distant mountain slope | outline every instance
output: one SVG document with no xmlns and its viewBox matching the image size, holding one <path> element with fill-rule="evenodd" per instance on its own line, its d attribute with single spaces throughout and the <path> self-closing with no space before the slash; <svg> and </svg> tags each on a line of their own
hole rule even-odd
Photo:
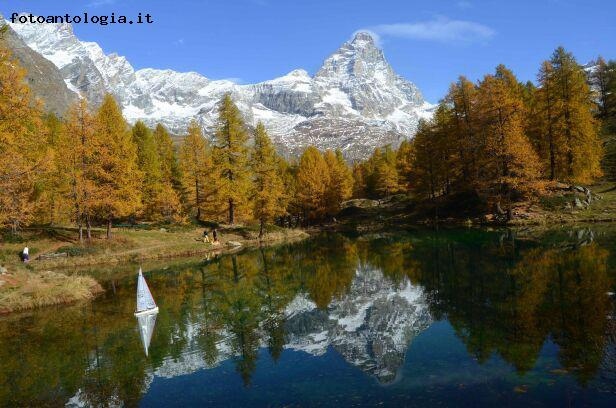
<svg viewBox="0 0 616 408">
<path fill-rule="evenodd" d="M 5 33 L 4 38 L 8 47 L 12 50 L 13 54 L 20 64 L 27 72 L 26 79 L 35 96 L 39 98 L 44 104 L 45 109 L 60 115 L 64 114 L 72 102 L 77 99 L 77 94 L 69 90 L 58 68 L 50 61 L 31 49 L 11 28 Z M 5 23 L 1 15 L 0 17 L 0 28 Z"/>
<path fill-rule="evenodd" d="M 125 116 L 132 122 L 140 119 L 151 125 L 161 122 L 176 134 L 184 133 L 188 124 L 194 117 L 208 132 L 215 126 L 217 103 L 226 92 L 231 93 L 249 124 L 254 126 L 258 120 L 263 121 L 280 150 L 288 154 L 297 154 L 310 143 L 322 148 L 341 148 L 348 159 L 366 157 L 375 147 L 387 144 L 397 145 L 402 139 L 412 137 L 420 117 L 431 117 L 433 106 L 425 102 L 416 86 L 395 73 L 368 33 L 359 33 L 326 59 L 319 71 L 312 78 L 305 70 L 295 70 L 282 77 L 256 84 L 240 85 L 227 80 L 213 81 L 195 72 L 181 73 L 169 70 L 147 69 L 135 70 L 125 58 L 116 54 L 105 54 L 97 43 L 80 41 L 74 34 L 71 26 L 64 24 L 11 24 L 13 28 L 28 46 L 55 64 L 70 89 L 80 93 L 95 105 L 100 102 L 105 92 L 112 92 L 123 106 Z"/>
</svg>

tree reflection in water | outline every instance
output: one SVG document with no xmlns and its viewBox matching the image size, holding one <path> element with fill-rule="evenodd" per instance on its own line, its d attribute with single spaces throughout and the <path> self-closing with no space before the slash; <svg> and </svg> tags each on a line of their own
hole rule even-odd
<svg viewBox="0 0 616 408">
<path fill-rule="evenodd" d="M 521 375 L 534 368 L 546 341 L 559 346 L 559 362 L 583 386 L 596 379 L 604 389 L 614 392 L 614 323 L 606 317 L 613 313 L 613 304 L 607 292 L 613 291 L 614 277 L 607 266 L 615 263 L 608 244 L 598 242 L 592 230 L 558 236 L 550 235 L 534 241 L 517 239 L 513 233 L 451 230 L 352 238 L 330 233 L 307 242 L 274 248 L 256 250 L 203 262 L 149 271 L 148 282 L 155 292 L 160 310 L 147 359 L 143 354 L 132 314 L 134 307 L 134 278 L 127 274 L 108 283 L 115 288 L 93 304 L 38 311 L 0 320 L 0 401 L 7 405 L 62 405 L 68 402 L 102 406 L 117 403 L 136 406 L 156 376 L 171 377 L 214 366 L 230 359 L 247 387 L 258 364 L 259 349 L 267 349 L 275 363 L 298 336 L 318 326 L 323 333 L 302 337 L 302 341 L 323 341 L 323 336 L 347 335 L 345 327 L 331 323 L 342 310 L 364 318 L 354 330 L 354 342 L 365 337 L 371 364 L 356 365 L 383 381 L 391 381 L 404 359 L 404 354 L 378 335 L 389 316 L 398 316 L 398 322 L 409 324 L 410 316 L 422 316 L 423 322 L 413 329 L 399 328 L 408 341 L 426 328 L 432 320 L 447 319 L 472 356 L 482 364 L 497 353 Z M 392 306 L 376 301 L 367 311 L 354 304 L 355 296 L 378 297 L 377 291 L 390 291 L 400 299 Z M 326 344 L 357 357 L 358 349 L 332 341 Z M 404 299 L 409 288 L 417 288 L 417 299 Z M 418 308 L 402 318 L 397 308 Z M 299 316 L 299 309 L 308 302 L 315 307 Z M 385 313 L 387 318 L 379 320 L 374 314 Z M 420 313 L 424 303 L 429 317 Z"/>
</svg>

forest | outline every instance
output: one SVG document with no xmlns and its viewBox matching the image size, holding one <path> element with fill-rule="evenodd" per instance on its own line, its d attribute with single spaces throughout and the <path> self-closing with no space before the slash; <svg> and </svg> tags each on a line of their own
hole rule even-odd
<svg viewBox="0 0 616 408">
<path fill-rule="evenodd" d="M 150 129 L 142 121 L 129 126 L 113 96 L 107 95 L 100 106 L 92 107 L 82 98 L 61 118 L 45 112 L 24 81 L 24 72 L 6 47 L 0 50 L 0 226 L 13 234 L 30 225 L 76 225 L 80 241 L 92 238 L 92 226 L 104 226 L 110 239 L 114 222 L 168 224 L 195 222 L 258 224 L 261 237 L 267 224 L 306 225 L 334 219 L 345 201 L 355 197 L 376 199 L 402 194 L 422 204 L 444 199 L 472 206 L 478 212 L 500 211 L 510 220 L 512 202 L 537 199 L 552 183 L 589 184 L 603 177 L 616 180 L 616 62 L 600 58 L 585 69 L 563 48 L 556 49 L 550 59 L 542 63 L 535 82 L 521 83 L 504 64 L 475 83 L 461 75 L 438 105 L 431 120 L 421 120 L 415 138 L 402 141 L 399 147 L 386 146 L 378 149 L 363 162 L 347 163 L 341 151 L 320 151 L 311 145 L 297 158 L 279 155 L 262 123 L 249 127 L 229 94 L 219 101 L 217 129 L 206 136 L 198 122 L 193 121 L 184 135 L 171 135 L 162 124 Z"/>
</svg>

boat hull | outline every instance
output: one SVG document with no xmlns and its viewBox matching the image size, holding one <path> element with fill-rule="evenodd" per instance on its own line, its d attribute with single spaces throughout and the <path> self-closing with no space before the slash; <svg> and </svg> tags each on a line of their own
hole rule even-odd
<svg viewBox="0 0 616 408">
<path fill-rule="evenodd" d="M 154 314 L 159 312 L 159 308 L 157 307 L 154 308 L 138 312 L 136 312 L 133 314 L 137 317 L 146 315 L 150 314 Z"/>
</svg>

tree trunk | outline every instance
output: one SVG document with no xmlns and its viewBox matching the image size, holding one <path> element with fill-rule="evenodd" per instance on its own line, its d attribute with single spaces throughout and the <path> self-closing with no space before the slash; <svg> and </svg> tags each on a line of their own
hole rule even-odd
<svg viewBox="0 0 616 408">
<path fill-rule="evenodd" d="M 86 231 L 88 241 L 91 241 L 92 236 L 91 233 L 91 222 L 89 214 L 87 215 L 86 216 L 86 227 L 87 233 Z"/>
<path fill-rule="evenodd" d="M 196 198 L 197 213 L 196 217 L 198 222 L 201 218 L 201 211 L 200 204 L 201 206 L 200 197 L 200 192 L 198 179 L 196 179 L 195 182 L 195 189 L 196 195 L 195 200 Z"/>
<path fill-rule="evenodd" d="M 108 218 L 107 222 L 107 226 L 106 235 L 107 239 L 111 239 L 111 233 L 112 223 L 112 219 L 110 218 Z"/>
<path fill-rule="evenodd" d="M 260 224 L 259 239 L 261 239 L 264 235 L 264 223 L 265 225 L 263 218 L 260 222 Z"/>
<path fill-rule="evenodd" d="M 79 242 L 82 243 L 83 243 L 83 226 L 81 222 L 80 221 L 78 225 L 79 237 Z"/>
<path fill-rule="evenodd" d="M 550 151 L 550 179 L 552 182 L 555 178 L 555 150 L 551 132 L 551 128 L 550 131 L 549 139 Z"/>
<path fill-rule="evenodd" d="M 233 199 L 229 199 L 229 224 L 233 225 L 234 223 L 234 203 Z"/>
</svg>

